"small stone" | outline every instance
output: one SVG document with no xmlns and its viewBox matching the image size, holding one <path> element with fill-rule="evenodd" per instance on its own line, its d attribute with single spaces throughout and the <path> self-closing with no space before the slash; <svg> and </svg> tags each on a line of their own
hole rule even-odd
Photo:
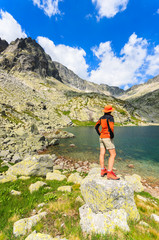
<svg viewBox="0 0 159 240">
<path fill-rule="evenodd" d="M 86 166 L 90 163 L 87 161 L 86 161 L 82 163 L 84 164 L 82 165 Z"/>
<path fill-rule="evenodd" d="M 75 147 L 75 144 L 70 144 L 70 147 Z"/>
<path fill-rule="evenodd" d="M 71 192 L 72 188 L 72 186 L 62 186 L 57 189 L 59 191 L 66 192 L 64 191 L 68 192 Z"/>
<path fill-rule="evenodd" d="M 150 225 L 145 222 L 144 221 L 140 221 L 139 224 L 146 227 L 150 227 L 148 226 Z"/>
<path fill-rule="evenodd" d="M 159 222 L 159 216 L 155 214 L 151 214 L 151 218 L 157 222 Z"/>
<path fill-rule="evenodd" d="M 31 132 L 35 134 L 36 135 L 40 134 L 39 133 L 39 131 L 36 125 L 34 124 L 32 124 L 31 127 Z"/>
<path fill-rule="evenodd" d="M 47 212 L 42 212 L 29 218 L 25 218 L 21 219 L 14 223 L 13 230 L 13 234 L 17 237 L 21 235 L 26 235 L 28 230 L 31 230 L 33 226 L 35 226 L 41 219 L 47 215 Z"/>
<path fill-rule="evenodd" d="M 22 157 L 18 154 L 17 153 L 15 154 L 14 155 L 11 161 L 13 163 L 17 163 L 22 161 Z"/>
<path fill-rule="evenodd" d="M 78 196 L 75 201 L 78 202 L 82 203 L 83 205 L 84 203 L 83 199 L 79 196 Z"/>
<path fill-rule="evenodd" d="M 77 168 L 79 168 L 81 166 L 77 163 L 75 163 L 74 167 Z"/>
<path fill-rule="evenodd" d="M 7 162 L 9 161 L 4 161 L 1 163 L 1 167 L 8 166 L 6 167 L 11 167 L 11 165 Z"/>
<path fill-rule="evenodd" d="M 35 192 L 33 191 L 38 191 L 40 187 L 44 186 L 45 184 L 46 186 L 46 183 L 41 181 L 37 181 L 36 183 L 30 185 L 29 187 L 30 193 Z"/>
<path fill-rule="evenodd" d="M 19 191 L 13 190 L 12 189 L 10 193 L 13 195 L 21 195 L 21 192 Z"/>
<path fill-rule="evenodd" d="M 36 213 L 36 209 L 33 209 L 32 211 L 32 215 L 35 215 Z"/>
<path fill-rule="evenodd" d="M 82 184 L 81 183 L 83 179 L 79 174 L 80 173 L 72 173 L 68 178 L 68 180 L 66 181 L 76 183 L 78 184 Z"/>
<path fill-rule="evenodd" d="M 52 238 L 50 235 L 46 234 L 38 233 L 34 232 L 30 234 L 25 240 L 53 240 L 56 238 Z"/>
<path fill-rule="evenodd" d="M 45 186 L 45 189 L 49 189 L 50 191 L 51 187 L 47 186 L 46 188 Z"/>
<path fill-rule="evenodd" d="M 67 178 L 66 177 L 66 176 L 61 174 L 49 172 L 48 174 L 47 172 L 46 179 L 47 180 L 55 180 L 62 181 Z"/>
<path fill-rule="evenodd" d="M 63 166 L 59 165 L 55 165 L 54 167 L 53 165 L 53 172 L 55 169 L 58 170 L 63 169 Z"/>
<path fill-rule="evenodd" d="M 134 168 L 134 165 L 133 164 L 129 164 L 128 167 L 130 168 Z"/>
<path fill-rule="evenodd" d="M 53 169 L 53 173 L 60 174 L 61 174 L 61 171 L 55 169 L 54 171 Z"/>
<path fill-rule="evenodd" d="M 23 180 L 27 180 L 31 178 L 28 176 L 20 176 L 19 179 Z"/>
<path fill-rule="evenodd" d="M 3 178 L 0 179 L 0 183 L 12 182 L 17 180 L 17 177 L 13 175 L 4 175 Z"/>
<path fill-rule="evenodd" d="M 39 203 L 37 207 L 40 208 L 46 205 L 45 203 L 41 203 L 40 205 Z"/>
<path fill-rule="evenodd" d="M 9 154 L 9 150 L 2 150 L 0 153 L 0 157 L 5 157 Z"/>
<path fill-rule="evenodd" d="M 76 171 L 80 173 L 83 172 L 83 168 L 81 167 L 77 168 Z"/>
<path fill-rule="evenodd" d="M 59 145 L 59 139 L 53 139 L 49 144 L 49 146 L 52 146 Z"/>
<path fill-rule="evenodd" d="M 22 127 L 21 127 L 16 130 L 14 130 L 15 134 L 17 134 L 19 136 L 23 136 L 25 133 L 25 129 Z"/>
</svg>

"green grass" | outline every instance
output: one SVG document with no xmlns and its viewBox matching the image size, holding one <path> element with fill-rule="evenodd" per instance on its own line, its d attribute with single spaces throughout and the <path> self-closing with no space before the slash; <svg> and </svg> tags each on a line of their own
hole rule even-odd
<svg viewBox="0 0 159 240">
<path fill-rule="evenodd" d="M 67 185 L 69 184 L 65 181 L 67 180 L 61 182 L 57 181 L 46 181 L 47 185 L 51 187 L 51 189 L 46 189 L 42 187 L 37 191 L 30 194 L 29 189 L 28 189 L 31 183 L 36 183 L 34 182 L 38 181 L 42 179 L 38 177 L 32 177 L 28 180 L 20 180 L 20 179 L 14 182 L 12 182 L 0 184 L 0 217 L 1 215 L 0 223 L 1 221 L 0 228 L 0 232 L 4 232 L 3 233 L 6 237 L 6 239 L 17 239 L 12 236 L 13 223 L 11 219 L 17 218 L 16 219 L 16 221 L 21 218 L 28 217 L 30 216 L 32 210 L 36 208 L 39 203 L 46 202 L 46 203 L 51 202 L 55 202 L 62 194 L 62 192 L 58 192 L 56 191 L 59 186 L 63 185 Z M 14 196 L 10 194 L 11 190 L 14 190 L 21 191 L 22 194 L 18 196 Z M 52 192 L 46 195 L 45 194 L 49 192 Z"/>
<path fill-rule="evenodd" d="M 103 235 L 99 234 L 93 234 L 91 235 L 83 233 L 80 226 L 79 208 L 82 204 L 76 201 L 77 196 L 81 196 L 80 188 L 79 184 L 68 183 L 67 180 L 61 181 L 48 181 L 44 178 L 36 177 L 32 177 L 27 180 L 18 180 L 14 182 L 5 183 L 0 185 L 0 240 L 24 240 L 27 236 L 23 236 L 15 238 L 13 235 L 13 224 L 18 220 L 25 217 L 30 217 L 33 209 L 38 211 L 37 204 L 44 202 L 47 204 L 43 207 L 43 210 L 48 212 L 48 215 L 39 222 L 32 229 L 38 232 L 50 234 L 53 237 L 60 235 L 62 239 L 64 237 L 69 240 L 140 240 L 152 240 L 159 239 L 159 225 L 150 218 L 150 216 L 153 212 L 159 215 L 159 200 L 155 199 L 150 194 L 143 192 L 137 194 L 141 195 L 149 199 L 149 201 L 145 203 L 138 199 L 135 193 L 135 200 L 142 220 L 148 223 L 150 227 L 146 228 L 141 226 L 136 222 L 129 222 L 130 232 L 124 232 L 116 228 L 115 234 L 111 235 L 107 234 Z M 29 189 L 30 184 L 40 180 L 46 182 L 51 189 L 47 189 L 43 186 L 37 191 L 30 194 Z M 57 191 L 57 187 L 65 185 L 72 185 L 72 193 Z M 21 191 L 21 196 L 14 196 L 9 193 L 12 189 Z M 157 206 L 152 206 L 155 200 Z"/>
<path fill-rule="evenodd" d="M 7 166 L 2 167 L 1 164 L 3 162 L 0 157 L 0 173 L 5 172 L 9 169 L 8 168 Z"/>
<path fill-rule="evenodd" d="M 23 123 L 20 119 L 9 112 L 5 112 L 5 115 L 1 113 L 2 118 L 6 119 L 12 123 L 18 124 L 19 123 Z"/>
<path fill-rule="evenodd" d="M 48 88 L 52 88 L 51 87 L 48 83 L 41 83 L 39 84 Z"/>
<path fill-rule="evenodd" d="M 26 114 L 31 117 L 37 120 L 37 121 L 41 121 L 39 120 L 41 119 L 32 112 L 28 110 L 24 110 L 22 113 Z"/>
<path fill-rule="evenodd" d="M 75 125 L 80 126 L 95 126 L 95 122 L 91 121 L 83 121 L 75 120 L 71 120 Z"/>
<path fill-rule="evenodd" d="M 61 117 L 61 114 L 59 109 L 58 111 L 57 107 L 55 110 L 54 108 L 55 113 L 60 117 Z"/>
<path fill-rule="evenodd" d="M 70 113 L 70 111 L 62 111 L 63 114 L 68 116 Z"/>
</svg>

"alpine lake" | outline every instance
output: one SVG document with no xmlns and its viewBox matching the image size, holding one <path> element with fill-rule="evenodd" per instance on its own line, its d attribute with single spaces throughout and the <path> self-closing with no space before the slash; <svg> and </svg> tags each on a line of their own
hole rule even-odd
<svg viewBox="0 0 159 240">
<path fill-rule="evenodd" d="M 159 126 L 129 126 L 123 127 L 115 127 L 114 134 L 115 132 L 114 144 L 115 142 L 117 156 L 116 157 L 114 166 L 117 170 L 116 173 L 124 175 L 127 174 L 138 174 L 142 177 L 147 179 L 153 183 L 159 184 Z M 50 151 L 58 156 L 62 156 L 76 161 L 88 161 L 92 163 L 99 163 L 99 138 L 94 127 L 70 127 L 63 129 L 74 134 L 76 136 L 73 138 L 65 139 L 61 139 L 59 145 L 51 147 Z M 109 155 L 107 151 L 105 158 L 105 165 L 107 166 Z M 132 168 L 128 167 L 131 164 L 135 166 Z M 75 146 L 71 148 L 70 144 L 74 144 Z"/>
</svg>

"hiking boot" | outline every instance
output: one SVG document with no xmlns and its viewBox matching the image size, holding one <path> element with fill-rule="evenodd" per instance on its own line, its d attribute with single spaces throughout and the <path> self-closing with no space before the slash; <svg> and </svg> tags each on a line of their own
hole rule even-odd
<svg viewBox="0 0 159 240">
<path fill-rule="evenodd" d="M 101 177 L 105 177 L 103 176 L 107 175 L 107 169 L 105 168 L 103 169 L 101 169 Z"/>
<path fill-rule="evenodd" d="M 112 171 L 108 172 L 107 170 L 107 179 L 110 180 L 120 180 L 120 178 L 116 176 L 114 172 Z"/>
</svg>

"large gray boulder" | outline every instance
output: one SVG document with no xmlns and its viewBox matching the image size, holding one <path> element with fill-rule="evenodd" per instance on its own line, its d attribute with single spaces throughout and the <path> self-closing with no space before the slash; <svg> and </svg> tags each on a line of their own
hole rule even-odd
<svg viewBox="0 0 159 240">
<path fill-rule="evenodd" d="M 102 178 L 101 179 L 100 174 L 90 174 L 82 181 L 81 188 L 81 192 L 83 197 L 85 201 L 94 213 L 103 213 L 114 210 L 119 209 L 123 209 L 126 211 L 128 219 L 135 220 L 139 220 L 140 217 L 134 201 L 134 193 L 133 189 L 129 186 L 125 180 L 121 180 L 115 181 L 111 180 L 107 180 L 107 178 Z"/>
<path fill-rule="evenodd" d="M 103 213 L 99 212 L 100 213 L 94 213 L 91 209 L 87 204 L 86 204 L 79 208 L 80 215 L 80 219 L 81 217 L 80 223 L 82 230 L 83 231 L 89 233 L 93 232 L 103 234 L 113 233 L 115 231 L 116 227 L 120 228 L 125 231 L 129 231 L 129 227 L 127 223 L 127 215 L 125 210 L 123 209 L 114 209 L 114 210 Z"/>
<path fill-rule="evenodd" d="M 30 156 L 23 160 L 23 161 L 16 164 L 8 169 L 7 174 L 9 175 L 13 175 L 18 176 L 16 175 L 31 176 L 46 176 L 47 173 L 53 170 L 54 160 L 56 160 L 56 155 L 52 154 L 54 155 L 45 154 L 47 155 L 38 155 Z"/>
</svg>

